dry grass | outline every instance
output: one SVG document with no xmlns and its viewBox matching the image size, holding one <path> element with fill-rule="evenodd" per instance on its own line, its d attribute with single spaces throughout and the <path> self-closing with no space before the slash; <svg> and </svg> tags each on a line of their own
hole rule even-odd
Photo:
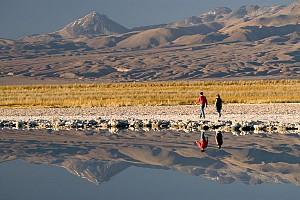
<svg viewBox="0 0 300 200">
<path fill-rule="evenodd" d="M 282 102 L 296 103 L 300 103 L 300 80 L 264 80 L 259 81 L 226 81 L 222 82 L 214 81 L 197 82 L 193 81 L 162 82 L 144 83 L 120 83 L 98 84 L 83 84 L 61 85 L 18 86 L 0 86 L 0 107 L 89 107 L 112 106 L 152 105 L 185 105 L 194 104 L 199 92 L 203 91 L 208 98 L 209 103 L 213 103 L 215 98 L 216 94 L 220 94 L 224 101 L 228 103 L 284 103 Z"/>
</svg>

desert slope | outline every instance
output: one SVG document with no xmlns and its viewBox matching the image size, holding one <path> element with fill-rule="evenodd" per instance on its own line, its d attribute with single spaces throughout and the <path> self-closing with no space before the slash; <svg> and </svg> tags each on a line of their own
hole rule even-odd
<svg viewBox="0 0 300 200">
<path fill-rule="evenodd" d="M 55 81 L 64 82 L 149 81 L 216 79 L 224 78 L 233 79 L 266 79 L 299 78 L 300 71 L 299 67 L 300 19 L 300 3 L 296 2 L 286 6 L 277 6 L 261 7 L 256 5 L 250 6 L 243 6 L 235 10 L 224 7 L 214 9 L 196 16 L 167 24 L 144 26 L 128 29 L 103 15 L 93 12 L 67 25 L 62 29 L 52 33 L 28 36 L 15 41 L 0 39 L 0 80 L 19 80 L 30 79 Z"/>
</svg>

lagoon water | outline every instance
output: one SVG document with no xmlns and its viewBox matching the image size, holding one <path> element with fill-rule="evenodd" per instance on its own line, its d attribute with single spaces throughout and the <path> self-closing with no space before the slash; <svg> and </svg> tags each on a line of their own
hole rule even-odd
<svg viewBox="0 0 300 200">
<path fill-rule="evenodd" d="M 191 144 L 194 139 L 198 137 L 187 133 L 169 132 L 127 133 L 115 134 L 104 133 L 98 134 L 83 134 L 79 132 L 60 132 L 56 133 L 40 132 L 24 132 L 12 131 L 6 132 L 0 131 L 0 200 L 41 200 L 47 200 L 60 199 L 64 200 L 99 199 L 121 199 L 125 200 L 142 199 L 146 200 L 161 199 L 203 199 L 258 200 L 262 199 L 281 200 L 294 200 L 299 199 L 300 193 L 300 153 L 299 136 L 268 135 L 252 135 L 235 137 L 231 135 L 225 135 L 225 142 L 224 149 L 218 150 L 212 143 L 204 154 Z"/>
<path fill-rule="evenodd" d="M 1 163 L 0 168 L 0 195 L 2 200 L 12 200 L 25 199 L 38 200 L 42 199 L 46 200 L 61 199 L 69 200 L 92 199 L 126 199 L 130 200 L 135 199 L 143 199 L 147 200 L 158 199 L 193 199 L 197 198 L 206 199 L 235 199 L 252 200 L 256 199 L 289 200 L 298 199 L 300 194 L 300 188 L 294 185 L 288 184 L 271 184 L 247 185 L 242 183 L 222 184 L 196 176 L 187 175 L 169 170 L 157 169 L 149 169 L 141 167 L 130 167 L 114 177 L 108 182 L 96 185 L 82 178 L 72 175 L 62 168 L 51 166 L 34 164 L 30 164 L 21 160 L 8 161 L 10 162 Z"/>
</svg>

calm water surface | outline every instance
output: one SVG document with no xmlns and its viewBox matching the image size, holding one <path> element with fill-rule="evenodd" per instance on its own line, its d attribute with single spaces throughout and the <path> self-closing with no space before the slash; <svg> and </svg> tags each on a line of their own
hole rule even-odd
<svg viewBox="0 0 300 200">
<path fill-rule="evenodd" d="M 203 153 L 192 144 L 194 139 L 198 137 L 187 133 L 161 132 L 137 133 L 126 133 L 118 135 L 106 133 L 85 134 L 76 132 L 72 133 L 68 132 L 51 133 L 45 132 L 27 132 L 8 131 L 0 133 L 0 200 L 87 200 L 91 199 L 120 200 L 133 200 L 137 199 L 150 200 L 156 199 L 169 200 L 195 199 L 210 200 L 220 199 L 239 200 L 297 200 L 300 196 L 300 140 L 298 136 L 269 135 L 254 135 L 235 137 L 230 134 L 226 134 L 224 149 L 219 150 L 211 143 L 207 151 Z"/>
<path fill-rule="evenodd" d="M 157 169 L 150 169 L 139 167 L 129 167 L 114 177 L 108 182 L 97 185 L 77 176 L 75 176 L 60 167 L 34 164 L 30 164 L 21 160 L 14 160 L 0 164 L 0 195 L 2 200 L 14 200 L 23 199 L 38 200 L 42 199 L 46 200 L 61 199 L 79 200 L 80 199 L 143 199 L 147 200 L 160 199 L 193 199 L 197 198 L 206 199 L 236 199 L 253 200 L 257 199 L 288 200 L 293 200 L 298 199 L 300 195 L 300 191 L 299 187 L 289 184 L 271 184 L 249 185 L 237 182 L 230 184 L 222 184 L 196 176 L 191 176 L 169 170 Z"/>
</svg>

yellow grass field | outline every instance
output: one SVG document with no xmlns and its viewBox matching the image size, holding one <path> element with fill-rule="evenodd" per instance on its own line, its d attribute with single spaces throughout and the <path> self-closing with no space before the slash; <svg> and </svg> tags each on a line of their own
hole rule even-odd
<svg viewBox="0 0 300 200">
<path fill-rule="evenodd" d="M 254 81 L 186 81 L 134 83 L 114 83 L 92 84 L 49 85 L 13 86 L 0 86 L 0 107 L 86 107 L 119 106 L 156 105 L 190 105 L 195 104 L 196 98 L 202 90 L 208 98 L 209 104 L 214 103 L 215 95 L 220 94 L 225 103 L 300 103 L 300 80 L 256 80 Z"/>
</svg>

